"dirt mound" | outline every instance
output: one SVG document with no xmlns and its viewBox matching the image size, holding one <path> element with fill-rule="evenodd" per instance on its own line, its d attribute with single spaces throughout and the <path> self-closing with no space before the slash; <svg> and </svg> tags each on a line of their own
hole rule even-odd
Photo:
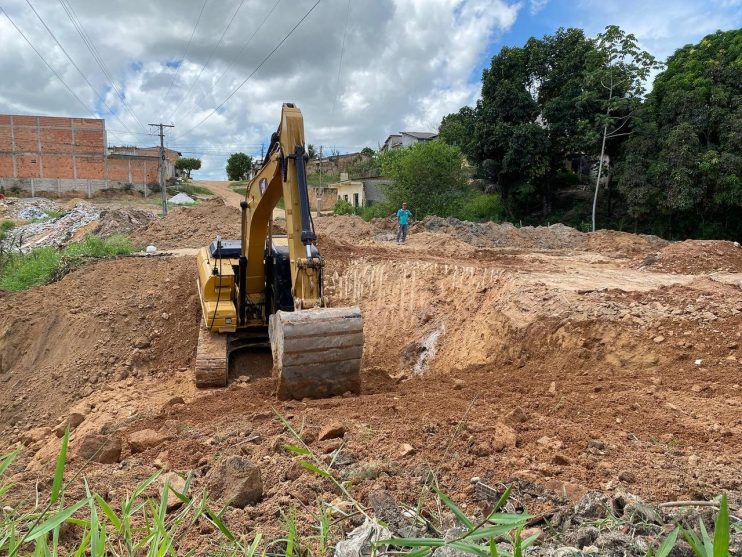
<svg viewBox="0 0 742 557">
<path fill-rule="evenodd" d="M 240 239 L 240 213 L 239 209 L 227 206 L 220 198 L 201 202 L 194 207 L 182 207 L 172 208 L 164 219 L 158 219 L 131 235 L 130 238 L 135 245 L 145 246 L 150 244 L 159 249 L 196 248 L 207 245 L 219 235 L 224 239 Z"/>
<path fill-rule="evenodd" d="M 331 236 L 337 240 L 350 242 L 361 239 L 371 239 L 380 231 L 377 227 L 359 217 L 350 215 L 332 215 L 334 216 L 316 218 L 314 221 L 318 235 L 326 235 Z"/>
<path fill-rule="evenodd" d="M 723 241 L 717 241 L 687 240 L 682 242 L 672 243 L 654 254 L 635 260 L 635 267 L 652 271 L 687 274 L 701 274 L 715 272 L 727 272 L 738 273 L 742 272 L 742 248 L 737 242 Z"/>
<path fill-rule="evenodd" d="M 120 208 L 116 209 L 105 209 L 101 211 L 98 220 L 98 224 L 91 233 L 104 237 L 114 234 L 130 234 L 135 231 L 145 227 L 156 219 L 155 214 L 148 210 L 132 208 Z"/>
<path fill-rule="evenodd" d="M 612 230 L 598 230 L 587 235 L 587 250 L 605 254 L 618 254 L 624 256 L 635 256 L 659 249 L 671 243 L 657 236 L 650 235 L 636 234 Z"/>
<path fill-rule="evenodd" d="M 149 259 L 123 258 L 90 264 L 69 274 L 59 282 L 27 291 L 0 297 L 0 400 L 9 402 L 0 406 L 0 422 L 6 426 L 21 425 L 25 427 L 58 415 L 73 402 L 114 381 L 130 378 L 137 380 L 152 375 L 162 375 L 189 368 L 194 357 L 200 316 L 196 293 L 193 287 L 193 261 L 189 258 Z"/>
</svg>

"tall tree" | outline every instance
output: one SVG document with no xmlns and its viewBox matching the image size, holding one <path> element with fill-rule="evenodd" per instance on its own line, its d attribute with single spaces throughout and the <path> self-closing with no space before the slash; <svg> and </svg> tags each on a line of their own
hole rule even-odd
<svg viewBox="0 0 742 557">
<path fill-rule="evenodd" d="M 667 61 L 666 70 L 656 77 L 653 89 L 639 115 L 636 130 L 625 144 L 618 182 L 619 188 L 631 205 L 644 200 L 651 205 L 643 208 L 645 222 L 659 232 L 672 236 L 703 236 L 737 238 L 742 234 L 742 87 L 742 29 L 708 35 L 696 45 L 688 45 L 676 51 Z M 639 212 L 634 206 L 634 216 L 639 217 Z"/>
<path fill-rule="evenodd" d="M 241 152 L 231 154 L 227 161 L 226 172 L 229 180 L 234 181 L 244 180 L 249 173 L 252 167 L 252 158 L 248 155 Z"/>
<path fill-rule="evenodd" d="M 593 104 L 597 101 L 601 109 L 596 120 L 600 130 L 600 151 L 592 207 L 592 230 L 596 231 L 596 213 L 598 196 L 603 170 L 605 166 L 606 145 L 608 141 L 629 135 L 631 131 L 630 123 L 641 102 L 646 90 L 645 85 L 651 71 L 661 67 L 651 54 L 639 48 L 636 38 L 633 34 L 627 34 L 617 26 L 611 24 L 596 38 L 596 48 L 593 54 L 594 61 L 587 75 L 588 88 L 582 98 Z M 599 94 L 595 95 L 597 89 Z"/>
</svg>

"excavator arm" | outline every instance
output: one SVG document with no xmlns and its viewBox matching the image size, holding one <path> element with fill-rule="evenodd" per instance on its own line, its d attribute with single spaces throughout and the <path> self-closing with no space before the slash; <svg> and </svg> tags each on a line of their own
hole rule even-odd
<svg viewBox="0 0 742 557">
<path fill-rule="evenodd" d="M 310 212 L 306 172 L 303 120 L 300 110 L 291 104 L 283 104 L 280 127 L 273 137 L 261 170 L 250 182 L 242 208 L 242 250 L 241 265 L 245 266 L 245 288 L 240 291 L 242 307 L 260 304 L 265 291 L 265 264 L 263 253 L 270 230 L 273 210 L 282 196 L 284 201 L 293 301 L 296 310 L 323 306 L 321 273 L 323 262 L 319 256 L 314 256 L 312 247 L 316 239 Z"/>
<path fill-rule="evenodd" d="M 238 255 L 233 247 L 237 242 L 216 240 L 210 247 L 201 249 L 198 256 L 199 277 L 198 282 L 203 318 L 196 360 L 196 381 L 198 386 L 223 386 L 227 383 L 231 354 L 240 349 L 270 345 L 279 398 L 316 398 L 360 391 L 360 373 L 363 349 L 363 323 L 359 307 L 327 308 L 327 301 L 323 295 L 322 272 L 324 263 L 315 245 L 316 238 L 310 211 L 307 181 L 303 120 L 300 109 L 289 103 L 283 105 L 280 125 L 273 138 L 260 170 L 247 187 L 245 199 L 241 204 L 241 238 Z M 286 236 L 272 235 L 272 214 L 281 197 L 285 206 Z"/>
</svg>

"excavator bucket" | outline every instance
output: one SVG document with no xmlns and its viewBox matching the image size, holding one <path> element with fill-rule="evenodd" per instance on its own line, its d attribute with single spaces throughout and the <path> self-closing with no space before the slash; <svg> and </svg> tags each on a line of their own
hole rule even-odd
<svg viewBox="0 0 742 557">
<path fill-rule="evenodd" d="M 274 366 L 278 382 L 278 396 L 282 399 L 322 398 L 347 393 L 359 393 L 361 385 L 360 374 L 363 350 L 363 322 L 360 308 L 355 307 L 309 309 L 290 312 L 279 311 L 270 317 L 269 330 Z"/>
</svg>

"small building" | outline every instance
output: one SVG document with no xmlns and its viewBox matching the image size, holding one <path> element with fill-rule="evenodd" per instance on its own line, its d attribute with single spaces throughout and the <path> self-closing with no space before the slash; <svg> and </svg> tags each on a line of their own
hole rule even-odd
<svg viewBox="0 0 742 557">
<path fill-rule="evenodd" d="M 346 179 L 329 185 L 329 187 L 335 189 L 337 192 L 337 199 L 342 199 L 351 204 L 354 208 L 358 208 L 366 206 L 365 189 L 362 181 L 356 181 L 347 179 L 347 175 L 344 175 Z"/>
<path fill-rule="evenodd" d="M 426 132 L 412 132 L 408 131 L 395 134 L 389 135 L 382 146 L 382 150 L 393 149 L 411 146 L 419 142 L 435 140 L 438 136 L 438 133 Z"/>
</svg>

